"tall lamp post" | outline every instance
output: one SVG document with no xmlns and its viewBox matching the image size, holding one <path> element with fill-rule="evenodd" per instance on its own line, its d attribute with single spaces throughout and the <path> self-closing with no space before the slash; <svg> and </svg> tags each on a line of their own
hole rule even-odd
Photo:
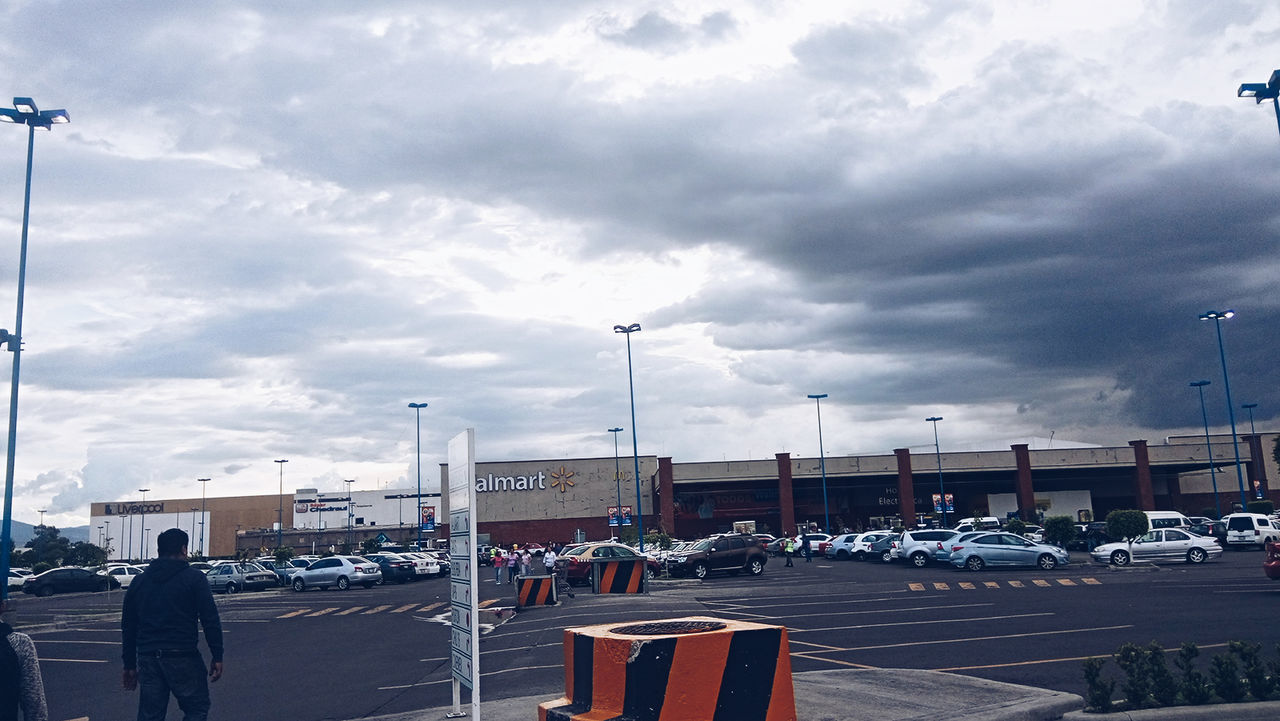
<svg viewBox="0 0 1280 721">
<path fill-rule="evenodd" d="M 0 122 L 27 125 L 29 129 L 19 267 L 16 301 L 16 320 L 13 334 L 0 328 L 0 343 L 4 343 L 13 354 L 5 483 L 3 503 L 3 516 L 0 522 L 0 574 L 7 578 L 10 567 L 10 555 L 8 551 L 12 536 L 12 500 L 14 484 L 17 415 L 23 314 L 28 237 L 34 138 L 34 131 L 38 128 L 50 131 L 52 124 L 70 123 L 69 115 L 63 109 L 39 111 L 31 98 L 14 97 L 14 109 L 0 108 Z M 7 582 L 0 590 L 0 600 L 7 599 L 9 593 Z"/>
<path fill-rule="evenodd" d="M 622 504 L 620 486 L 620 463 L 619 456 L 618 433 L 625 429 L 619 427 L 607 429 L 613 436 L 615 444 L 615 486 L 617 497 L 618 515 L 619 525 L 616 533 L 620 534 L 621 530 Z"/>
<path fill-rule="evenodd" d="M 39 527 L 43 528 L 44 526 L 43 516 L 47 511 L 47 509 L 38 509 L 38 513 L 40 514 Z"/>
<path fill-rule="evenodd" d="M 630 338 L 632 333 L 641 331 L 640 323 L 633 323 L 627 326 L 615 325 L 613 329 L 615 333 L 621 333 L 626 336 L 632 429 L 633 441 L 633 456 L 636 491 L 636 516 L 638 527 L 639 551 L 643 554 L 644 548 L 643 512 L 641 494 L 641 485 L 638 462 L 638 443 L 636 430 L 635 413 L 634 387 Z"/>
<path fill-rule="evenodd" d="M 924 419 L 932 423 L 935 436 L 935 450 L 937 462 L 939 487 L 940 491 L 940 502 L 942 517 L 942 528 L 947 527 L 947 508 L 946 497 L 943 480 L 940 451 L 940 446 L 937 428 L 937 423 L 944 419 L 940 416 L 935 416 Z"/>
<path fill-rule="evenodd" d="M 1234 310 L 1229 309 L 1225 311 L 1208 311 L 1198 316 L 1201 321 L 1213 320 L 1216 329 L 1224 380 L 1224 388 L 1228 407 L 1235 461 L 1236 472 L 1238 480 L 1242 511 L 1247 508 L 1247 503 L 1244 480 L 1241 465 L 1233 403 L 1231 397 L 1221 326 L 1221 320 L 1233 318 L 1235 314 Z"/>
<path fill-rule="evenodd" d="M 138 489 L 142 496 L 142 500 L 140 505 L 141 513 L 140 525 L 143 531 L 142 541 L 140 551 L 140 559 L 145 562 L 147 559 L 146 532 L 145 524 L 146 508 L 145 495 L 150 489 L 146 488 Z"/>
<path fill-rule="evenodd" d="M 110 560 L 110 543 L 111 539 L 110 532 L 110 520 L 104 520 L 105 530 L 105 544 L 104 549 L 107 553 L 107 559 Z"/>
<path fill-rule="evenodd" d="M 282 548 L 283 512 L 283 470 L 284 464 L 288 462 L 288 459 L 278 459 L 273 461 L 279 465 L 279 489 L 277 535 L 277 549 Z"/>
<path fill-rule="evenodd" d="M 352 546 L 352 538 L 354 511 L 354 499 L 352 495 L 352 484 L 356 481 L 353 479 L 344 479 L 343 483 L 347 484 L 348 519 L 347 520 L 347 553 L 354 553 Z"/>
<path fill-rule="evenodd" d="M 1256 104 L 1260 104 L 1265 100 L 1271 100 L 1276 113 L 1278 126 L 1280 128 L 1280 100 L 1276 99 L 1280 96 L 1280 68 L 1273 71 L 1267 83 L 1245 83 L 1240 85 L 1238 89 L 1238 97 L 1251 97 L 1255 99 Z"/>
<path fill-rule="evenodd" d="M 1213 460 L 1207 414 L 1204 397 L 1204 387 L 1211 384 L 1207 379 L 1188 383 L 1190 387 L 1196 387 L 1199 393 L 1205 436 L 1207 453 L 1208 453 L 1216 513 L 1218 518 L 1222 518 L 1219 495 L 1216 480 L 1216 465 Z"/>
<path fill-rule="evenodd" d="M 205 525 L 206 503 L 206 493 L 207 483 L 212 480 L 209 478 L 199 478 L 195 480 L 202 485 L 202 503 L 200 509 L 201 515 L 199 545 L 198 550 L 202 557 L 207 557 L 208 555 L 205 545 Z"/>
<path fill-rule="evenodd" d="M 1253 410 L 1259 405 L 1256 403 L 1248 403 L 1246 404 L 1242 404 L 1241 408 L 1247 410 L 1249 415 L 1251 435 L 1256 436 L 1256 430 L 1254 424 L 1254 415 Z"/>
<path fill-rule="evenodd" d="M 415 414 L 417 445 L 417 476 L 416 511 L 417 541 L 417 549 L 422 550 L 422 531 L 423 523 L 422 519 L 421 464 L 421 449 L 420 416 L 421 409 L 428 407 L 428 403 L 409 403 L 408 407 L 415 410 Z"/>
<path fill-rule="evenodd" d="M 821 420 L 820 403 L 821 399 L 829 397 L 824 393 L 822 394 L 810 394 L 806 397 L 816 400 L 818 431 L 820 446 L 820 463 L 822 482 L 824 513 L 824 532 L 831 533 L 827 488 L 827 480 L 825 470 L 825 456 Z"/>
<path fill-rule="evenodd" d="M 191 538 L 195 538 L 196 512 L 200 510 L 197 506 L 190 508 L 191 514 Z"/>
</svg>

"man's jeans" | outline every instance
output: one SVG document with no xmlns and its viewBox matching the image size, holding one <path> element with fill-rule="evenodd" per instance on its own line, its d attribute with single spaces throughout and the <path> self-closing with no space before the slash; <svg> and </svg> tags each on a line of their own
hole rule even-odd
<svg viewBox="0 0 1280 721">
<path fill-rule="evenodd" d="M 184 714 L 183 721 L 206 721 L 210 705 L 207 676 L 208 670 L 204 664 L 203 658 L 197 651 L 187 655 L 158 658 L 139 653 L 137 665 L 140 694 L 137 721 L 163 721 L 169 704 L 169 697 L 172 692 Z"/>
</svg>

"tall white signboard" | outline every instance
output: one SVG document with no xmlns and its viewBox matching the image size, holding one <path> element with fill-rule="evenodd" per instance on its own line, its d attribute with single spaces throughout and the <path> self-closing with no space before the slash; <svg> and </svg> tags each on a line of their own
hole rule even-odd
<svg viewBox="0 0 1280 721">
<path fill-rule="evenodd" d="M 479 675 L 478 592 L 475 568 L 477 563 L 475 537 L 475 488 L 474 429 L 468 429 L 450 440 L 448 447 L 449 509 L 449 550 L 451 566 L 450 587 L 452 630 L 452 682 L 454 707 L 448 718 L 465 716 L 460 704 L 461 686 L 466 685 L 471 691 L 472 718 L 479 719 Z"/>
</svg>

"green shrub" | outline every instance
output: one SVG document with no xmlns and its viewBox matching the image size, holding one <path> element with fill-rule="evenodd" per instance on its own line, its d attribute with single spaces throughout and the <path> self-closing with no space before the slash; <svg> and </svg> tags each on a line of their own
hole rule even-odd
<svg viewBox="0 0 1280 721">
<path fill-rule="evenodd" d="M 1145 534 L 1149 529 L 1149 520 L 1144 512 L 1137 510 L 1116 510 L 1109 513 L 1106 518 L 1106 535 L 1114 539 L 1131 540 Z"/>
<path fill-rule="evenodd" d="M 1147 657 L 1151 694 L 1158 706 L 1170 706 L 1176 704 L 1179 688 L 1178 684 L 1167 666 L 1165 650 L 1154 640 L 1147 646 Z"/>
<path fill-rule="evenodd" d="M 1241 701 L 1246 693 L 1246 688 L 1240 676 L 1239 666 L 1234 656 L 1228 653 L 1215 656 L 1212 660 L 1210 671 L 1214 692 L 1225 702 L 1232 703 Z"/>
<path fill-rule="evenodd" d="M 283 546 L 274 549 L 273 555 L 276 561 L 280 563 L 285 563 L 294 557 L 295 553 L 293 547 L 289 546 Z"/>
<path fill-rule="evenodd" d="M 1183 700 L 1190 705 L 1201 705 L 1206 703 L 1211 699 L 1212 690 L 1208 680 L 1196 667 L 1195 661 L 1199 654 L 1198 646 L 1191 642 L 1186 642 L 1181 647 L 1174 663 L 1182 673 L 1182 680 L 1181 689 Z"/>
<path fill-rule="evenodd" d="M 1067 516 L 1052 516 L 1045 519 L 1044 526 L 1044 537 L 1046 543 L 1065 548 L 1067 544 L 1076 538 L 1077 532 L 1071 517 Z"/>
<path fill-rule="evenodd" d="M 1093 657 L 1083 660 L 1083 672 L 1087 684 L 1086 697 L 1087 707 L 1099 712 L 1109 712 L 1112 707 L 1112 698 L 1116 681 L 1102 678 L 1101 671 L 1106 662 L 1104 658 Z"/>
<path fill-rule="evenodd" d="M 1261 644 L 1233 641 L 1228 646 L 1230 652 L 1239 659 L 1250 694 L 1257 700 L 1262 701 L 1266 700 L 1270 697 L 1274 684 L 1273 678 L 1269 677 L 1260 656 Z"/>
<path fill-rule="evenodd" d="M 1261 499 L 1248 502 L 1247 507 L 1247 512 L 1267 515 L 1271 514 L 1274 510 L 1274 502 L 1268 499 Z"/>
<path fill-rule="evenodd" d="M 32 567 L 33 574 L 37 575 L 49 570 L 54 567 L 50 563 L 43 561 L 35 563 Z"/>
<path fill-rule="evenodd" d="M 1004 529 L 1006 532 L 1018 535 L 1023 535 L 1026 531 L 1026 524 L 1020 519 L 1014 518 L 1009 520 L 1005 524 Z"/>
<path fill-rule="evenodd" d="M 1126 643 L 1119 647 L 1113 656 L 1117 664 L 1125 674 L 1126 678 L 1121 685 L 1121 690 L 1127 700 L 1129 707 L 1135 709 L 1147 706 L 1151 688 L 1149 662 L 1144 648 L 1133 643 Z"/>
</svg>

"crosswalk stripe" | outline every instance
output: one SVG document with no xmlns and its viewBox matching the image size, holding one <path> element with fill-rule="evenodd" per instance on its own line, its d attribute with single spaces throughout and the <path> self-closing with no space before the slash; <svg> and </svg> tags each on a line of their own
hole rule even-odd
<svg viewBox="0 0 1280 721">
<path fill-rule="evenodd" d="M 378 613 L 392 607 L 389 605 L 379 605 L 381 606 L 376 606 L 368 610 L 364 611 L 362 615 L 368 615 Z"/>
<path fill-rule="evenodd" d="M 439 602 L 432 604 L 421 607 L 417 612 L 424 613 L 429 612 L 444 605 L 443 602 Z"/>
<path fill-rule="evenodd" d="M 1095 578 L 1088 577 L 1080 579 L 1087 585 L 1101 585 L 1100 581 Z"/>
<path fill-rule="evenodd" d="M 949 585 L 944 582 L 934 582 L 933 586 L 935 590 L 949 590 Z"/>
<path fill-rule="evenodd" d="M 488 600 L 482 601 L 476 606 L 479 608 L 484 608 L 497 603 L 499 599 L 490 599 Z"/>
<path fill-rule="evenodd" d="M 298 610 L 283 614 L 275 617 L 279 619 L 295 617 L 309 612 L 311 609 L 307 608 L 303 608 Z"/>
<path fill-rule="evenodd" d="M 352 607 L 339 612 L 333 615 L 337 616 L 343 616 L 351 614 L 361 610 L 368 607 L 364 606 L 355 606 L 357 607 Z"/>
<path fill-rule="evenodd" d="M 908 584 L 910 591 L 925 591 L 926 589 L 924 583 L 915 583 L 913 582 Z"/>
<path fill-rule="evenodd" d="M 1077 584 L 1073 581 L 1069 579 L 1057 579 L 1057 583 L 1063 586 L 1076 586 Z"/>
<path fill-rule="evenodd" d="M 328 608 L 325 608 L 306 615 L 306 617 L 315 617 L 325 615 L 333 612 L 334 611 L 338 610 L 338 607 L 332 607 Z"/>
<path fill-rule="evenodd" d="M 401 613 L 408 610 L 415 608 L 418 604 L 415 602 L 394 609 L 389 612 L 392 613 Z"/>
<path fill-rule="evenodd" d="M 975 590 L 975 585 L 970 582 L 959 582 L 960 589 L 971 590 Z"/>
<path fill-rule="evenodd" d="M 1051 585 L 1048 581 L 1041 579 L 1033 579 L 1032 583 L 1038 587 L 1048 587 Z"/>
<path fill-rule="evenodd" d="M 987 588 L 999 588 L 999 583 L 995 581 L 985 581 L 984 584 Z"/>
<path fill-rule="evenodd" d="M 1011 587 L 1018 588 L 1022 588 L 1026 585 L 1021 581 L 1012 580 L 1008 582 Z"/>
</svg>

